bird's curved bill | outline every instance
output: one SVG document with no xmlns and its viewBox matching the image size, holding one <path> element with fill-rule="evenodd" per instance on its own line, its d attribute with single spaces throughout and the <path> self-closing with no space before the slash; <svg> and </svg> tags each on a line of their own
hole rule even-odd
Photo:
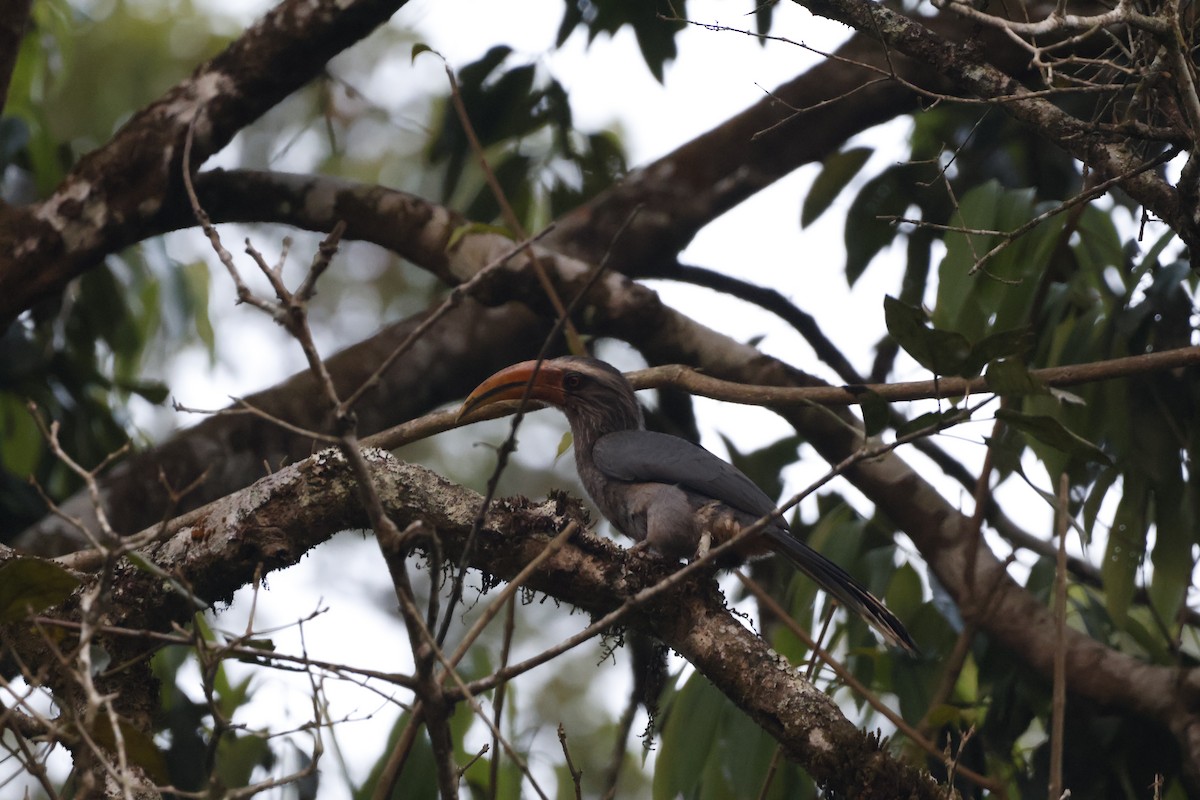
<svg viewBox="0 0 1200 800">
<path fill-rule="evenodd" d="M 485 380 L 470 393 L 459 410 L 456 418 L 461 422 L 479 409 L 506 401 L 518 402 L 525 398 L 535 407 L 542 407 L 542 403 L 562 406 L 564 399 L 562 388 L 562 369 L 547 362 L 527 361 L 505 368 Z"/>
</svg>

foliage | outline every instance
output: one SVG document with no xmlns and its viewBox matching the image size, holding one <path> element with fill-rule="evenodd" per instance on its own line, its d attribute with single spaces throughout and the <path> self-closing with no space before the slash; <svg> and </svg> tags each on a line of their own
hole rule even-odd
<svg viewBox="0 0 1200 800">
<path fill-rule="evenodd" d="M 1200 377 L 1194 367 L 1051 388 L 1040 370 L 1102 362 L 1193 345 L 1197 278 L 1173 230 L 1136 219 L 1136 202 L 1118 192 L 1085 202 L 1077 196 L 1095 185 L 1076 160 L 1003 112 L 969 103 L 939 103 L 911 115 L 905 157 L 871 169 L 879 144 L 850 142 L 825 157 L 800 202 L 799 227 L 811 230 L 844 208 L 842 277 L 857 292 L 872 278 L 890 287 L 860 311 L 887 326 L 873 375 L 880 382 L 916 376 L 986 380 L 977 397 L 938 395 L 924 405 L 887 407 L 878 391 L 864 390 L 859 404 L 872 442 L 936 432 L 973 437 L 989 454 L 984 482 L 987 533 L 1007 536 L 1025 513 L 1056 508 L 1059 476 L 1066 476 L 1073 556 L 1067 622 L 1102 645 L 1154 666 L 1194 669 L 1198 655 L 1190 593 L 1200 537 L 1200 495 L 1193 466 L 1200 441 Z M 240 167 L 293 157 L 315 172 L 386 184 L 385 175 L 413 174 L 405 188 L 437 198 L 467 219 L 444 249 L 455 252 L 470 235 L 493 232 L 502 214 L 478 161 L 481 154 L 529 232 L 587 206 L 630 175 L 623 140 L 614 130 L 579 130 L 567 82 L 540 60 L 499 41 L 471 62 L 453 65 L 459 94 L 483 152 L 476 151 L 443 83 L 422 87 L 404 110 L 422 118 L 420 144 L 399 155 L 376 156 L 400 114 L 380 108 L 355 89 L 379 75 L 367 56 L 308 88 L 247 132 L 229 157 Z M 110 255 L 63 291 L 37 304 L 0 335 L 0 541 L 8 542 L 46 514 L 41 494 L 58 503 L 80 490 L 83 479 L 56 456 L 36 421 L 57 422 L 62 449 L 88 470 L 129 441 L 151 445 L 138 421 L 168 401 L 167 365 L 193 347 L 218 364 L 222 323 L 210 316 L 214 258 L 157 236 Z M 960 766 L 991 778 L 1014 797 L 1041 796 L 1050 778 L 1052 692 L 1026 659 L 973 628 L 897 537 L 899 523 L 837 484 L 819 489 L 792 516 L 796 535 L 855 574 L 904 619 L 928 656 L 910 660 L 882 650 L 865 624 L 837 616 L 820 643 L 930 742 L 950 742 Z M 240 33 L 229 20 L 190 3 L 157 3 L 107 3 L 95 18 L 64 2 L 36 3 L 0 120 L 0 186 L 5 204 L 25 205 L 45 197 L 124 121 Z M 94 722 L 96 738 L 124 736 L 132 760 L 183 793 L 239 789 L 290 770 L 318 783 L 306 766 L 319 729 L 337 730 L 314 679 L 312 720 L 259 730 L 243 722 L 264 682 L 281 663 L 263 633 L 219 634 L 203 614 L 153 656 L 158 728 L 148 733 L 103 717 Z M 776 760 L 778 744 L 699 673 L 673 658 L 657 715 L 643 714 L 653 750 L 618 752 L 626 792 L 689 798 L 746 796 L 771 776 L 763 797 L 814 797 L 819 789 L 797 764 Z M 612 740 L 629 732 L 612 697 L 569 711 L 589 690 L 596 659 L 559 660 L 538 683 L 509 685 L 501 729 L 540 778 L 552 774 L 558 797 L 601 791 Z M 1170 732 L 1130 710 L 1072 697 L 1068 709 L 1063 779 L 1078 797 L 1142 798 L 1161 775 L 1166 799 L 1185 796 L 1186 755 Z M 555 48 L 581 29 L 588 40 L 632 32 L 649 73 L 668 87 L 686 5 L 568 2 L 563 7 Z M 389 308 L 415 313 L 441 292 L 416 268 L 323 281 L 326 320 L 370 295 L 367 329 L 388 321 Z M 449 713 L 450 746 L 471 797 L 524 797 L 530 780 L 511 756 L 479 757 L 487 726 L 461 701 Z M 15 559 L 0 563 L 0 622 L 19 622 L 69 599 L 79 581 L 47 560 Z M 728 458 L 774 497 L 784 496 L 791 468 L 821 446 L 792 433 L 745 453 L 718 423 Z M 459 672 L 467 682 L 493 674 L 508 646 L 540 649 L 563 608 L 539 617 L 527 595 L 514 638 L 486 638 Z M 319 778 L 358 798 L 373 797 L 415 712 L 388 695 L 379 714 L 395 714 L 386 740 L 365 742 L 374 763 L 364 774 Z M 818 631 L 831 612 L 812 583 L 772 563 L 750 568 L 803 627 Z M 944 776 L 945 764 L 912 744 L 863 697 L 819 669 L 815 679 L 865 726 L 895 733 L 887 749 Z M 397 796 L 433 795 L 438 785 L 438 754 L 427 736 L 411 749 Z M 1050 607 L 1056 567 L 1049 539 L 1010 573 L 1028 592 Z M 751 619 L 778 653 L 799 664 L 814 654 L 795 632 L 755 609 Z M 573 718 L 566 748 L 583 767 L 581 782 L 539 736 L 560 722 L 550 714 Z M 693 428 L 692 407 L 675 414 L 665 392 L 658 410 L 667 427 Z M 775 3 L 753 7 L 758 33 L 780 33 Z M 429 454 L 446 472 L 456 468 L 454 443 Z M 956 426 L 972 417 L 993 426 L 985 437 Z M 420 31 L 391 31 L 386 46 L 420 39 Z M 430 569 L 429 596 L 453 572 Z M 973 497 L 974 466 L 954 490 Z M 961 642 L 961 661 L 950 670 L 943 661 Z M 1147 139 L 1144 154 L 1165 152 L 1164 142 Z M 653 271 L 634 261 L 615 270 Z M 731 601 L 746 599 L 727 581 Z M 959 779 L 963 792 L 986 792 Z"/>
</svg>

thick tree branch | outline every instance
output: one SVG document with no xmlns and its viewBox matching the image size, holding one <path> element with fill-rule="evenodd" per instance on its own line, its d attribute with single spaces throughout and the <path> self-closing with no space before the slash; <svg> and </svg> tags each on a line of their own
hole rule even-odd
<svg viewBox="0 0 1200 800">
<path fill-rule="evenodd" d="M 974 572 L 986 586 L 994 576 L 1000 588 L 994 604 L 982 608 L 966 582 L 966 552 L 957 534 L 966 519 L 896 455 L 860 464 L 846 476 L 909 534 L 943 584 L 985 631 L 1027 659 L 1033 667 L 1049 676 L 1049 663 L 1040 655 L 1052 653 L 1053 628 L 1044 607 L 1003 574 L 1003 565 L 984 547 L 975 552 Z M 822 387 L 821 382 L 766 357 L 663 306 L 654 293 L 614 273 L 592 287 L 580 318 L 591 320 L 591 332 L 625 339 L 643 351 L 652 363 L 675 362 L 695 364 L 712 377 L 761 385 Z M 1178 702 L 1176 677 L 1168 671 L 1140 663 L 1073 631 L 1068 641 L 1068 663 L 1078 678 L 1072 685 L 1073 692 L 1169 722 L 1188 712 Z M 853 453 L 862 443 L 854 419 L 803 408 L 783 411 L 785 417 L 833 464 Z M 462 281 L 512 247 L 506 238 L 492 234 L 474 234 L 464 237 L 452 252 L 435 252 L 435 270 L 453 281 Z M 489 283 L 480 298 L 492 302 L 516 299 L 535 307 L 545 304 L 544 293 L 518 260 Z M 585 287 L 588 266 L 545 250 L 540 254 L 567 299 Z"/>
<path fill-rule="evenodd" d="M 670 590 L 645 607 L 632 609 L 624 624 L 654 634 L 681 653 L 780 743 L 834 797 L 945 797 L 944 791 L 913 767 L 881 750 L 879 742 L 851 725 L 832 702 L 730 615 L 710 576 L 701 575 Z M 143 550 L 143 554 L 210 604 L 228 599 L 260 569 L 273 570 L 288 566 L 335 532 L 367 523 L 349 467 L 335 451 L 322 451 L 188 517 L 188 525 L 172 525 L 170 537 Z M 528 578 L 528 586 L 599 616 L 609 612 L 668 575 L 667 564 L 584 534 L 549 557 Z M 444 554 L 456 559 L 472 527 L 480 496 L 423 468 L 398 462 L 382 451 L 367 450 L 375 485 L 388 514 L 402 528 L 417 520 L 435 531 Z M 538 556 L 575 513 L 562 503 L 513 500 L 495 504 L 476 540 L 471 565 L 497 577 L 510 580 Z M 110 625 L 164 632 L 191 619 L 191 598 L 174 593 L 171 584 L 126 563 L 115 572 Z M 7 625 L 2 630 L 11 658 L 41 646 L 24 625 Z M 72 621 L 79 610 L 70 601 L 58 614 Z"/>
<path fill-rule="evenodd" d="M 33 302 L 61 289 L 71 279 L 102 260 L 104 256 L 145 238 L 151 221 L 171 196 L 182 197 L 180 177 L 182 147 L 188 126 L 195 123 L 195 155 L 197 164 L 226 145 L 236 133 L 320 73 L 328 60 L 387 21 L 406 0 L 284 0 L 231 45 L 126 123 L 106 145 L 82 158 L 51 196 L 35 206 L 0 212 L 0 266 L 0 328 Z"/>
<path fill-rule="evenodd" d="M 1054 625 L 1046 607 L 1008 576 L 1003 565 L 987 547 L 968 547 L 969 538 L 962 535 L 971 521 L 895 453 L 857 464 L 844 475 L 911 538 L 940 582 L 957 601 L 965 616 L 1047 678 L 1052 674 L 1051 655 L 1056 648 Z M 822 387 L 823 382 L 706 327 L 662 304 L 655 293 L 614 273 L 592 286 L 584 303 L 589 332 L 623 339 L 638 348 L 652 364 L 681 362 L 694 365 L 715 378 L 763 386 Z M 1067 664 L 1072 676 L 1071 692 L 1158 720 L 1182 737 L 1181 747 L 1200 748 L 1200 723 L 1192 711 L 1192 699 L 1200 698 L 1200 673 L 1148 665 L 1073 630 L 1067 630 Z M 859 423 L 851 416 L 811 406 L 777 409 L 829 463 L 840 463 L 865 444 Z M 466 237 L 448 266 L 464 280 L 470 263 L 487 264 L 507 246 L 508 240 L 492 233 Z M 505 271 L 505 280 L 496 282 L 497 300 L 516 298 L 535 307 L 545 304 L 538 286 L 518 262 Z M 583 288 L 588 271 L 584 264 L 548 253 L 540 257 L 568 299 Z M 1200 765 L 1200 749 L 1189 751 Z M 986 598 L 977 587 L 988 587 Z"/>
<path fill-rule="evenodd" d="M 1181 205 L 1177 191 L 1159 174 L 1135 171 L 1144 159 L 1126 145 L 1104 140 L 1092 124 L 1073 117 L 1046 99 L 1035 95 L 1012 76 L 992 65 L 983 56 L 984 49 L 976 42 L 955 44 L 940 36 L 928 27 L 883 5 L 865 0 L 798 0 L 814 13 L 849 25 L 864 34 L 879 39 L 886 47 L 935 69 L 972 97 L 995 101 L 1002 110 L 1037 131 L 1039 135 L 1087 164 L 1104 179 L 1130 172 L 1130 177 L 1120 183 L 1123 190 L 1175 230 L 1195 254 L 1200 243 L 1200 222 L 1193 210 Z"/>
<path fill-rule="evenodd" d="M 304 458 L 314 450 L 312 438 L 279 426 L 266 417 L 285 421 L 300 429 L 326 430 L 329 423 L 313 398 L 319 397 L 314 379 L 307 370 L 243 400 L 262 414 L 240 412 L 238 403 L 146 451 L 136 453 L 97 481 L 104 503 L 115 530 L 128 534 L 150 525 L 166 516 L 194 508 L 243 488 L 264 474 L 264 464 L 275 466 Z M 462 397 L 480 378 L 537 350 L 550 326 L 521 307 L 484 308 L 468 300 L 452 311 L 387 370 L 376 387 L 356 407 L 361 432 L 370 434 L 418 416 L 435 406 Z M 328 358 L 326 363 L 338 392 L 347 395 L 358 388 L 423 319 L 424 315 L 388 326 L 375 335 Z M 14 544 L 26 551 L 46 555 L 62 554 L 87 546 L 78 532 L 56 515 L 48 515 L 20 535 Z M 90 499 L 82 492 L 60 505 L 66 513 L 89 522 L 96 520 Z M 167 486 L 178 490 L 197 482 L 196 488 L 175 503 Z"/>
</svg>

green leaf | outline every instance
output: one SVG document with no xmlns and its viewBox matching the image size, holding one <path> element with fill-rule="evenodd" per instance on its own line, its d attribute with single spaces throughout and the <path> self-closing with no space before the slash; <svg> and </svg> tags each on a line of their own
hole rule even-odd
<svg viewBox="0 0 1200 800">
<path fill-rule="evenodd" d="M 701 779 L 718 738 L 720 726 L 730 702 L 701 675 L 695 672 L 672 700 L 662 734 L 662 742 L 653 782 L 653 797 L 657 800 L 691 796 L 701 786 Z"/>
<path fill-rule="evenodd" d="M 1155 543 L 1150 555 L 1153 571 L 1148 593 L 1152 604 L 1160 620 L 1176 620 L 1180 607 L 1185 601 L 1195 563 L 1191 554 L 1193 533 L 1196 529 L 1193 503 L 1180 491 L 1163 491 L 1161 484 L 1154 497 Z"/>
<path fill-rule="evenodd" d="M 571 431 L 567 430 L 562 436 L 556 449 L 555 462 L 567 453 L 571 448 L 573 444 L 573 437 Z"/>
<path fill-rule="evenodd" d="M 875 436 L 882 432 L 888 425 L 890 417 L 890 410 L 889 405 L 878 393 L 868 390 L 855 393 L 862 413 L 866 436 Z"/>
<path fill-rule="evenodd" d="M 1114 517 L 1101 570 L 1107 607 L 1110 615 L 1119 625 L 1124 621 L 1134 594 L 1136 574 L 1145 553 L 1147 528 L 1146 512 L 1148 500 L 1147 486 L 1143 480 L 1128 474 L 1124 476 L 1124 492 Z"/>
<path fill-rule="evenodd" d="M 787 436 L 756 450 L 745 453 L 739 451 L 731 440 L 722 434 L 721 438 L 728 451 L 731 463 L 745 474 L 769 496 L 774 499 L 779 497 L 783 490 L 782 472 L 784 468 L 796 462 L 798 458 L 798 449 L 802 441 L 801 437 L 795 435 Z"/>
<path fill-rule="evenodd" d="M 845 187 L 858 173 L 873 153 L 871 148 L 859 147 L 836 153 L 826 158 L 821 171 L 813 182 L 804 200 L 801 213 L 801 227 L 805 228 L 817 219 L 826 211 Z"/>
<path fill-rule="evenodd" d="M 880 217 L 900 216 L 904 213 L 912 202 L 912 183 L 916 174 L 914 165 L 895 165 L 864 184 L 848 210 L 844 231 L 847 258 L 845 270 L 848 284 L 853 286 L 877 254 L 894 240 L 898 232 L 897 225 Z"/>
<path fill-rule="evenodd" d="M 217 698 L 218 708 L 225 719 L 231 719 L 240 707 L 246 703 L 254 676 L 250 674 L 236 684 L 230 684 L 226 671 L 223 667 L 217 670 L 217 676 L 214 682 Z"/>
<path fill-rule="evenodd" d="M 50 561 L 29 557 L 19 557 L 0 564 L 0 623 L 13 622 L 65 601 L 80 584 L 78 579 L 64 568 Z"/>
<path fill-rule="evenodd" d="M 1082 509 L 1083 528 L 1089 542 L 1101 506 L 1108 492 L 1119 476 L 1119 471 L 1112 467 L 1101 470 L 1093 482 L 1091 489 Z"/>
<path fill-rule="evenodd" d="M 1009 358 L 989 363 L 985 378 L 988 388 L 1002 396 L 1018 396 L 1032 394 L 1046 394 L 1047 390 L 1044 384 L 1031 374 L 1026 364 L 1021 359 Z"/>
<path fill-rule="evenodd" d="M 445 249 L 448 252 L 454 249 L 459 242 L 468 235 L 479 234 L 498 234 L 513 241 L 514 235 L 505 227 L 476 222 L 472 222 L 460 226 L 454 229 L 448 239 Z"/>
<path fill-rule="evenodd" d="M 420 55 L 427 52 L 441 57 L 440 53 L 427 44 L 423 43 L 418 43 L 413 45 L 411 52 L 410 63 L 415 62 L 416 58 Z"/>
<path fill-rule="evenodd" d="M 912 619 L 926 603 L 921 579 L 916 570 L 910 564 L 905 563 L 895 570 L 890 580 L 886 594 L 887 606 L 902 619 Z"/>
<path fill-rule="evenodd" d="M 33 474 L 35 468 L 41 460 L 43 449 L 43 440 L 31 413 L 20 398 L 6 392 L 0 392 L 0 466 L 16 476 L 27 476 Z"/>
<path fill-rule="evenodd" d="M 125 756 L 132 762 L 143 768 L 154 782 L 161 785 L 166 784 L 171 780 L 165 757 L 154 741 L 152 734 L 134 726 L 119 718 L 115 727 L 121 734 Z M 117 748 L 116 734 L 111 718 L 103 712 L 97 716 L 90 732 L 93 739 L 107 749 L 115 752 Z"/>
<path fill-rule="evenodd" d="M 225 787 L 238 788 L 247 786 L 256 767 L 269 765 L 272 756 L 268 742 L 264 736 L 253 734 L 240 735 L 231 732 L 225 734 L 220 740 L 217 750 L 216 773 Z"/>
<path fill-rule="evenodd" d="M 973 346 L 968 361 L 968 376 L 975 376 L 990 362 L 1000 359 L 1016 357 L 1023 357 L 1033 349 L 1035 338 L 1032 328 L 1028 326 L 998 332 L 987 335 Z"/>
<path fill-rule="evenodd" d="M 682 18 L 688 17 L 685 0 L 677 2 L 666 10 L 657 4 L 627 0 L 623 2 L 584 3 L 568 2 L 556 36 L 557 46 L 561 47 L 577 27 L 584 26 L 587 30 L 587 42 L 592 42 L 601 32 L 614 35 L 624 27 L 631 28 L 647 67 L 659 82 L 663 81 L 665 63 L 675 57 L 677 53 L 674 36 L 684 27 L 685 22 L 666 19 L 661 11 L 668 10 Z"/>
<path fill-rule="evenodd" d="M 216 352 L 214 332 L 209 314 L 209 306 L 211 275 L 207 263 L 199 261 L 181 266 L 182 297 L 185 307 L 190 313 L 198 337 L 205 346 L 211 360 L 215 359 Z"/>
<path fill-rule="evenodd" d="M 886 326 L 899 345 L 922 366 L 938 375 L 959 375 L 971 352 L 970 343 L 960 334 L 926 327 L 926 316 L 922 310 L 909 306 L 890 296 L 885 296 L 884 305 Z"/>
<path fill-rule="evenodd" d="M 1058 420 L 1049 416 L 1028 414 L 1009 408 L 1002 408 L 996 411 L 996 417 L 1008 425 L 1021 431 L 1036 440 L 1071 456 L 1111 466 L 1111 460 L 1099 447 L 1069 430 Z"/>
<path fill-rule="evenodd" d="M 1039 277 L 1048 266 L 1067 215 L 1058 215 L 1047 220 L 1011 242 L 975 272 L 977 262 L 1003 240 L 999 235 L 958 232 L 948 232 L 944 238 L 946 254 L 938 268 L 938 292 L 932 321 L 938 328 L 961 333 L 973 342 L 983 339 L 989 330 L 1013 328 L 1026 324 L 1039 283 Z M 948 224 L 976 230 L 1014 231 L 1040 212 L 1033 189 L 1005 189 L 994 179 L 966 193 Z"/>
</svg>

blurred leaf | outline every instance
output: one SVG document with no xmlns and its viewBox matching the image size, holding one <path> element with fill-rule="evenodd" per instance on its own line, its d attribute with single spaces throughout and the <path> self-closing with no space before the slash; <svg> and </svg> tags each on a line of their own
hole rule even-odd
<svg viewBox="0 0 1200 800">
<path fill-rule="evenodd" d="M 1113 520 L 1101 569 L 1108 611 L 1112 618 L 1120 624 L 1124 621 L 1134 593 L 1136 574 L 1145 554 L 1147 527 L 1146 510 L 1149 497 L 1145 481 L 1128 474 L 1124 476 L 1124 491 Z"/>
<path fill-rule="evenodd" d="M 178 274 L 179 295 L 176 301 L 183 310 L 185 319 L 190 318 L 193 322 L 195 333 L 203 344 L 211 359 L 215 358 L 215 336 L 209 313 L 209 305 L 211 277 L 207 264 L 203 260 L 181 265 L 173 272 Z"/>
<path fill-rule="evenodd" d="M 1036 340 L 1031 327 L 1024 327 L 992 333 L 975 343 L 971 351 L 966 369 L 967 376 L 977 375 L 989 362 L 1016 357 L 1025 357 L 1032 349 Z"/>
<path fill-rule="evenodd" d="M 513 241 L 513 233 L 503 226 L 472 222 L 455 228 L 448 239 L 445 250 L 449 253 L 465 236 L 477 234 L 498 234 Z"/>
<path fill-rule="evenodd" d="M 21 399 L 7 392 L 0 391 L 0 467 L 18 476 L 27 476 L 32 475 L 43 454 L 44 446 L 42 436 L 29 410 Z"/>
<path fill-rule="evenodd" d="M 1100 285 L 1100 275 L 1106 267 L 1120 267 L 1126 259 L 1121 239 L 1110 213 L 1091 206 L 1086 206 L 1080 217 L 1078 225 L 1079 236 L 1073 249 L 1079 268 L 1095 277 L 1096 285 Z"/>
<path fill-rule="evenodd" d="M 555 460 L 556 461 L 569 452 L 573 444 L 573 437 L 571 431 L 567 430 L 562 436 L 556 449 Z"/>
<path fill-rule="evenodd" d="M 859 147 L 836 153 L 826 158 L 822 165 L 822 169 L 813 182 L 803 202 L 801 213 L 801 227 L 805 228 L 821 216 L 829 207 L 846 186 L 868 161 L 873 152 L 871 148 Z"/>
<path fill-rule="evenodd" d="M 228 679 L 227 670 L 222 666 L 218 671 L 213 683 L 217 699 L 217 706 L 224 719 L 233 719 L 234 715 L 248 700 L 250 688 L 253 682 L 253 674 L 247 676 L 236 684 L 231 684 Z"/>
<path fill-rule="evenodd" d="M 417 736 L 405 764 L 403 782 L 396 786 L 388 800 L 403 800 L 414 797 L 438 797 L 437 772 L 429 736 Z M 375 795 L 377 785 L 402 733 L 411 721 L 410 713 L 406 712 L 398 716 L 385 742 L 375 744 L 380 755 L 372 766 L 366 781 L 352 792 L 354 800 L 371 800 Z"/>
<path fill-rule="evenodd" d="M 662 740 L 653 782 L 653 797 L 657 800 L 667 800 L 681 796 L 691 796 L 699 788 L 704 771 L 716 742 L 720 726 L 729 700 L 713 688 L 706 678 L 695 672 L 671 700 L 662 734 Z"/>
<path fill-rule="evenodd" d="M 601 33 L 615 34 L 623 27 L 631 27 L 635 35 L 644 61 L 656 79 L 661 83 L 664 78 L 664 65 L 677 55 L 674 37 L 683 28 L 687 13 L 686 0 L 678 0 L 663 10 L 679 17 L 680 21 L 660 18 L 660 4 L 634 0 L 610 0 L 600 3 L 567 2 L 556 38 L 556 46 L 561 47 L 577 27 L 585 26 L 589 44 Z"/>
<path fill-rule="evenodd" d="M 1091 489 L 1083 506 L 1083 528 L 1088 537 L 1086 541 L 1090 541 L 1094 526 L 1102 504 L 1108 492 L 1119 476 L 1119 470 L 1112 466 L 1102 469 L 1093 482 Z"/>
<path fill-rule="evenodd" d="M 430 46 L 424 43 L 418 43 L 413 45 L 410 58 L 410 62 L 415 62 L 416 58 L 420 55 L 427 52 L 440 56 L 440 54 Z"/>
<path fill-rule="evenodd" d="M 1016 396 L 1048 393 L 1045 385 L 1033 376 L 1024 362 L 1015 358 L 1006 358 L 989 364 L 985 377 L 988 389 L 1002 396 Z"/>
<path fill-rule="evenodd" d="M 249 785 L 254 769 L 258 767 L 268 768 L 274 760 L 268 740 L 264 736 L 254 733 L 228 732 L 222 736 L 218 745 L 215 771 L 222 785 L 231 788 L 241 788 Z"/>
<path fill-rule="evenodd" d="M 754 2 L 755 27 L 756 33 L 763 37 L 770 32 L 774 13 L 777 3 L 769 1 L 767 2 Z M 759 41 L 761 45 L 765 47 L 767 43 L 767 38 L 760 38 Z"/>
<path fill-rule="evenodd" d="M 1042 275 L 1058 242 L 1065 215 L 1060 214 L 1047 220 L 1009 243 L 978 270 L 974 271 L 980 259 L 1003 240 L 999 235 L 950 231 L 944 238 L 946 254 L 939 267 L 938 293 L 932 322 L 939 328 L 960 333 L 973 341 L 983 340 L 989 330 L 1018 328 L 1028 323 L 1030 309 Z M 975 230 L 1014 231 L 1041 211 L 1034 204 L 1034 189 L 1005 189 L 995 180 L 971 189 L 963 198 L 957 212 L 950 221 L 950 225 Z"/>
<path fill-rule="evenodd" d="M 30 612 L 35 614 L 66 600 L 79 585 L 79 580 L 66 570 L 53 562 L 31 557 L 19 557 L 0 564 L 0 622 L 6 623 L 24 619 Z"/>
<path fill-rule="evenodd" d="M 960 334 L 930 328 L 925 325 L 926 315 L 922 310 L 904 304 L 889 295 L 884 297 L 885 322 L 889 332 L 901 347 L 921 365 L 937 375 L 959 375 L 971 351 L 970 343 Z"/>
<path fill-rule="evenodd" d="M 1164 638 L 1160 618 L 1155 618 L 1154 612 L 1144 606 L 1138 605 L 1131 608 L 1123 620 L 1122 631 L 1130 636 L 1144 652 L 1145 659 L 1155 664 L 1170 664 L 1175 660 L 1170 641 Z"/>
<path fill-rule="evenodd" d="M 567 164 L 577 170 L 578 180 L 565 169 L 550 169 L 551 181 L 549 192 L 549 217 L 557 218 L 582 205 L 613 185 L 628 172 L 626 154 L 619 138 L 610 131 L 585 135 L 581 144 L 572 144 L 567 155 Z"/>
<path fill-rule="evenodd" d="M 894 570 L 889 582 L 886 597 L 888 607 L 900 618 L 907 621 L 915 617 L 921 608 L 925 605 L 924 590 L 920 577 L 915 569 L 907 562 Z"/>
<path fill-rule="evenodd" d="M 1109 457 L 1097 446 L 1069 430 L 1056 419 L 1049 416 L 1028 414 L 1009 408 L 997 409 L 996 417 L 1040 442 L 1071 456 L 1108 465 L 1112 463 Z"/>
<path fill-rule="evenodd" d="M 133 726 L 126 721 L 119 719 L 115 727 L 120 732 L 125 756 L 133 763 L 143 768 L 154 782 L 161 785 L 169 783 L 170 778 L 165 758 L 155 743 L 151 734 Z M 117 752 L 117 738 L 111 718 L 102 711 L 96 718 L 90 731 L 92 738 L 102 746 L 113 752 Z"/>
<path fill-rule="evenodd" d="M 890 416 L 890 406 L 878 393 L 869 390 L 856 393 L 863 419 L 866 436 L 876 436 L 888 427 Z"/>
<path fill-rule="evenodd" d="M 533 182 L 536 177 L 533 158 L 515 152 L 493 159 L 492 169 L 500 189 L 519 220 L 533 221 L 532 214 L 536 199 Z M 501 206 L 490 185 L 485 181 L 468 204 L 464 214 L 471 219 L 489 220 L 501 218 Z M 508 238 L 514 238 L 510 231 Z"/>
<path fill-rule="evenodd" d="M 729 453 L 730 462 L 744 473 L 772 499 L 777 501 L 783 490 L 782 470 L 798 460 L 798 449 L 802 441 L 801 437 L 795 435 L 787 436 L 761 448 L 747 453 L 740 452 L 729 438 L 721 433 L 721 438 Z"/>
<path fill-rule="evenodd" d="M 902 216 L 914 201 L 913 184 L 921 174 L 915 164 L 894 165 L 865 183 L 848 209 L 844 232 L 847 259 L 845 269 L 848 285 L 853 286 L 877 254 L 894 240 L 899 228 L 891 222 L 880 218 Z"/>
<path fill-rule="evenodd" d="M 1155 521 L 1155 543 L 1150 555 L 1153 572 L 1148 591 L 1154 609 L 1161 620 L 1175 620 L 1191 586 L 1195 562 L 1192 552 L 1196 528 L 1195 509 L 1192 501 L 1181 496 L 1172 497 L 1161 490 L 1155 497 L 1154 509 Z"/>
</svg>

